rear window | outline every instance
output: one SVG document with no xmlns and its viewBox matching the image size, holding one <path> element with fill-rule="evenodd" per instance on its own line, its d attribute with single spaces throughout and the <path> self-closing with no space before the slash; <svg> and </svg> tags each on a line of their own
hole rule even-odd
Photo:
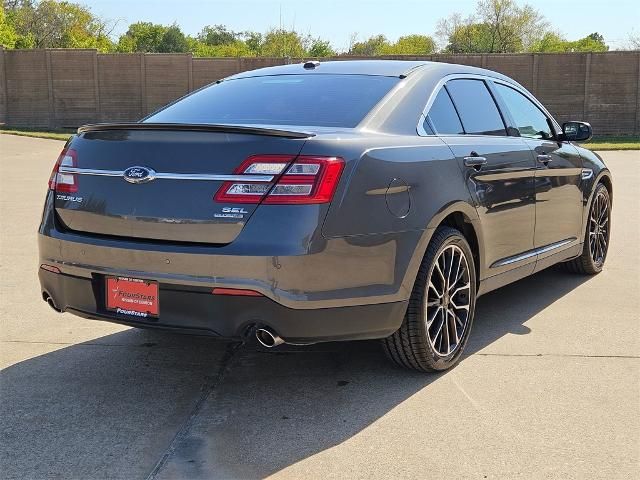
<svg viewBox="0 0 640 480">
<path fill-rule="evenodd" d="M 491 135 L 506 136 L 506 131 L 505 126 L 493 98 L 482 80 L 467 79 L 451 80 L 446 85 L 448 90 L 454 102 L 463 124 L 466 134 Z"/>
<path fill-rule="evenodd" d="M 442 88 L 437 95 L 429 112 L 428 117 L 438 134 L 463 134 L 464 132 L 457 113 L 451 100 L 445 88 Z"/>
<path fill-rule="evenodd" d="M 355 127 L 366 115 L 400 80 L 394 77 L 355 75 L 306 74 L 253 77 L 224 81 L 201 90 L 154 114 L 145 120 L 146 122 L 212 124 L 251 124 Z"/>
</svg>

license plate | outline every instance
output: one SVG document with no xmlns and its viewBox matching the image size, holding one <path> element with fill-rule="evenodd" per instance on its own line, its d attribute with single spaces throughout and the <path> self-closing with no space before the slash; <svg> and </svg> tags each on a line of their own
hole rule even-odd
<svg viewBox="0 0 640 480">
<path fill-rule="evenodd" d="M 157 317 L 159 314 L 158 282 L 154 281 L 145 280 L 126 277 L 106 277 L 106 309 L 121 314 L 144 318 L 149 317 Z"/>
</svg>

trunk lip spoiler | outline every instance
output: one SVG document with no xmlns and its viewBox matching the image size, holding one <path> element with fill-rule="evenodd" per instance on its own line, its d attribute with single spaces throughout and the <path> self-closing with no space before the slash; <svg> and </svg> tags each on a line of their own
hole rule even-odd
<svg viewBox="0 0 640 480">
<path fill-rule="evenodd" d="M 77 131 L 78 134 L 89 132 L 116 130 L 148 130 L 171 131 L 195 131 L 249 134 L 279 137 L 297 139 L 302 139 L 314 137 L 316 133 L 305 131 L 298 131 L 268 127 L 262 127 L 254 125 L 222 124 L 192 124 L 170 123 L 107 123 L 89 124 L 79 127 Z"/>
</svg>

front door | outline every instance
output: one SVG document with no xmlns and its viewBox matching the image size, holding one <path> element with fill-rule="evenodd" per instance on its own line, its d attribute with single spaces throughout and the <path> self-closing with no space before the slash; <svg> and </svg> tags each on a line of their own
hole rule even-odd
<svg viewBox="0 0 640 480">
<path fill-rule="evenodd" d="M 535 246 L 540 248 L 565 242 L 568 244 L 577 240 L 582 241 L 582 193 L 580 189 L 582 165 L 582 161 L 577 149 L 568 143 L 545 140 L 526 139 L 536 160 L 537 166 L 535 177 L 536 201 L 536 225 L 534 241 Z M 549 254 L 554 253 L 549 249 Z"/>
<path fill-rule="evenodd" d="M 568 142 L 557 142 L 551 119 L 530 99 L 521 92 L 510 86 L 499 83 L 494 83 L 496 91 L 504 103 L 511 117 L 512 126 L 531 150 L 532 157 L 536 165 L 535 180 L 536 213 L 534 247 L 541 250 L 539 258 L 556 253 L 557 250 L 581 240 L 582 224 L 582 202 L 581 181 L 582 161 L 577 149 Z"/>
</svg>

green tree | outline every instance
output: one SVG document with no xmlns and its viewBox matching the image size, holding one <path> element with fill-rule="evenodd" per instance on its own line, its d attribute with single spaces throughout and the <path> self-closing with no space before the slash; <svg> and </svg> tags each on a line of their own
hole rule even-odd
<svg viewBox="0 0 640 480">
<path fill-rule="evenodd" d="M 271 57 L 302 57 L 306 55 L 303 38 L 297 32 L 281 29 L 272 29 L 264 36 L 264 40 L 260 48 L 262 56 Z"/>
<path fill-rule="evenodd" d="M 168 29 L 167 27 L 159 24 L 154 24 L 150 22 L 138 22 L 129 25 L 127 32 L 120 36 L 117 47 L 117 51 L 122 52 L 159 52 L 164 36 Z"/>
<path fill-rule="evenodd" d="M 230 30 L 225 25 L 215 25 L 211 26 L 207 25 L 200 32 L 197 36 L 197 40 L 207 45 L 213 46 L 233 44 L 239 38 L 239 34 Z"/>
<path fill-rule="evenodd" d="M 260 56 L 263 42 L 263 35 L 260 33 L 251 31 L 247 31 L 242 33 L 241 35 L 251 54 L 256 56 Z"/>
<path fill-rule="evenodd" d="M 129 25 L 127 32 L 120 37 L 116 48 L 118 52 L 168 53 L 185 53 L 191 51 L 193 47 L 193 40 L 190 41 L 176 24 L 169 26 L 147 22 L 139 22 Z"/>
<path fill-rule="evenodd" d="M 581 39 L 572 42 L 572 51 L 581 52 L 604 52 L 609 50 L 608 46 L 605 42 L 603 36 L 596 32 Z"/>
<path fill-rule="evenodd" d="M 388 46 L 384 46 L 381 50 L 381 54 L 402 55 L 426 55 L 434 53 L 436 49 L 436 43 L 432 37 L 424 35 L 413 34 L 413 35 L 402 36 L 394 43 Z"/>
<path fill-rule="evenodd" d="M 0 44 L 6 48 L 14 48 L 17 40 L 18 36 L 12 24 L 9 23 L 6 16 L 4 6 L 0 8 Z"/>
<path fill-rule="evenodd" d="M 323 40 L 320 38 L 310 39 L 310 45 L 308 49 L 307 55 L 310 57 L 326 57 L 335 56 L 336 54 L 331 45 L 329 41 Z"/>
<path fill-rule="evenodd" d="M 475 14 L 464 19 L 459 13 L 455 13 L 449 17 L 440 21 L 438 25 L 438 35 L 445 40 L 447 44 L 445 51 L 453 53 L 504 53 L 524 51 L 529 49 L 549 31 L 548 24 L 543 15 L 529 5 L 520 6 L 513 0 L 481 0 L 477 3 Z"/>
<path fill-rule="evenodd" d="M 185 53 L 189 51 L 189 44 L 184 34 L 176 24 L 174 24 L 167 28 L 162 37 L 158 51 L 164 53 Z"/>
<path fill-rule="evenodd" d="M 608 51 L 609 48 L 604 41 L 604 39 L 600 34 L 596 33 L 591 34 L 581 39 L 574 41 L 568 41 L 563 36 L 558 33 L 552 32 L 548 32 L 538 41 L 531 46 L 530 51 L 535 52 L 542 52 L 546 53 L 559 52 L 601 52 Z"/>
<path fill-rule="evenodd" d="M 13 26 L 17 36 L 15 46 L 21 48 L 96 48 L 101 51 L 108 51 L 112 49 L 113 45 L 109 37 L 111 32 L 109 24 L 95 15 L 86 7 L 66 1 L 49 0 L 33 1 L 26 0 L 10 2 L 7 12 L 7 22 Z"/>
<path fill-rule="evenodd" d="M 348 53 L 353 55 L 366 56 L 370 56 L 381 55 L 386 50 L 390 49 L 390 44 L 388 40 L 384 35 L 380 34 L 371 37 L 361 42 L 354 42 Z"/>
</svg>

